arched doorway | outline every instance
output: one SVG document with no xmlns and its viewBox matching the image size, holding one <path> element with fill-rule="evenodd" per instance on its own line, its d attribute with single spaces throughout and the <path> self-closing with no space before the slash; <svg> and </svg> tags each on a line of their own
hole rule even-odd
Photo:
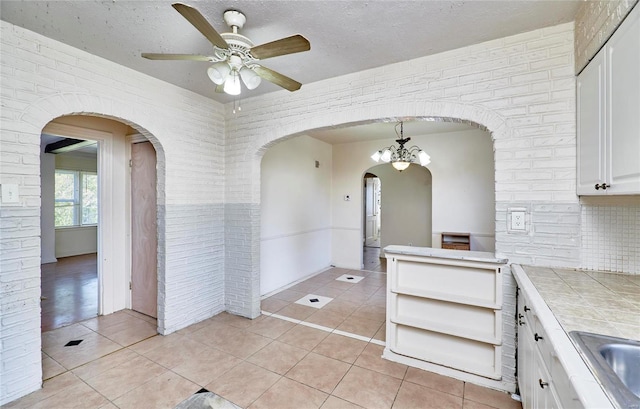
<svg viewBox="0 0 640 409">
<path fill-rule="evenodd" d="M 130 169 L 132 145 L 136 142 L 149 142 L 137 129 L 121 121 L 90 115 L 69 115 L 56 118 L 44 126 L 42 133 L 50 140 L 53 136 L 60 140 L 85 140 L 93 142 L 96 147 L 99 203 L 96 224 L 98 231 L 96 239 L 96 251 L 99 256 L 96 263 L 97 271 L 98 302 L 97 315 L 107 314 L 123 308 L 131 308 L 131 263 L 132 255 L 131 222 L 136 220 L 131 215 L 132 197 L 136 197 L 136 190 L 131 188 L 131 173 Z M 157 205 L 155 198 L 157 187 L 157 178 L 155 174 L 156 150 L 151 146 L 153 158 L 153 169 L 152 188 L 155 199 L 151 205 L 152 219 L 147 224 L 154 230 L 147 233 L 153 237 L 152 270 L 156 284 L 158 273 L 157 242 Z M 42 198 L 43 220 L 49 219 L 44 212 L 53 207 L 44 202 L 48 198 Z M 43 237 L 51 236 L 47 232 L 54 226 L 42 223 Z M 50 190 L 46 186 L 54 180 L 47 181 L 41 181 L 44 191 Z M 158 305 L 157 295 L 152 302 L 155 311 Z M 49 245 L 42 245 L 43 253 Z M 43 158 L 50 163 L 50 158 L 46 158 L 43 153 Z"/>
</svg>

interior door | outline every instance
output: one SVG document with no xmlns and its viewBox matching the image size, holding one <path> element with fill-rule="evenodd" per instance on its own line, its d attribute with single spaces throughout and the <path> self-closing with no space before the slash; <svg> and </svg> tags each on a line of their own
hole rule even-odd
<svg viewBox="0 0 640 409">
<path fill-rule="evenodd" d="M 377 242 L 379 235 L 379 213 L 378 208 L 379 186 L 379 179 L 375 178 L 365 178 L 365 246 L 380 246 Z"/>
<path fill-rule="evenodd" d="M 152 317 L 157 318 L 157 218 L 156 177 L 156 152 L 150 142 L 132 143 L 131 150 L 131 210 L 132 244 L 131 301 L 132 309 Z"/>
</svg>

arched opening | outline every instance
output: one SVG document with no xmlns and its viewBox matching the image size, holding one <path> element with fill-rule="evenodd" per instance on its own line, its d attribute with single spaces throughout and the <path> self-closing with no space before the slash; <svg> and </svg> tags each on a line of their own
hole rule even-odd
<svg viewBox="0 0 640 409">
<path fill-rule="evenodd" d="M 385 189 L 381 189 L 380 199 L 380 231 L 378 238 L 380 252 L 379 256 L 384 258 L 384 247 L 388 245 L 402 245 L 424 247 L 432 247 L 432 179 L 431 172 L 426 168 L 414 164 L 400 173 L 389 164 L 380 164 L 368 169 L 367 173 L 376 175 Z M 368 220 L 369 215 L 365 213 L 363 217 Z M 364 263 L 364 252 L 363 248 L 363 265 Z"/>
<path fill-rule="evenodd" d="M 156 334 L 159 326 L 155 319 L 163 308 L 157 295 L 164 269 L 158 256 L 158 246 L 164 234 L 157 221 L 162 215 L 158 208 L 164 197 L 158 186 L 164 175 L 156 172 L 156 162 L 163 163 L 162 150 L 153 145 L 145 135 L 146 131 L 122 120 L 93 115 L 68 115 L 53 119 L 42 128 L 41 176 L 41 246 L 44 262 L 53 261 L 54 276 L 50 277 L 52 264 L 44 264 L 41 269 L 41 285 L 43 294 L 51 294 L 42 304 L 43 358 L 43 379 L 49 379 L 61 368 L 70 369 L 82 363 L 53 347 L 50 339 L 57 339 L 57 334 L 79 331 L 54 328 L 83 323 L 96 333 L 88 333 L 86 342 L 93 342 L 103 351 L 121 347 L 122 342 L 129 344 Z M 105 338 L 107 326 L 100 316 L 124 309 L 139 312 L 139 317 L 131 311 L 131 316 L 136 318 L 136 333 L 118 334 L 116 327 L 109 329 L 109 339 Z M 71 182 L 71 189 L 80 194 L 65 208 L 54 205 L 61 202 L 57 196 L 56 172 L 81 178 L 79 184 Z M 136 301 L 136 283 L 143 283 L 138 291 L 151 289 L 152 296 L 146 295 L 146 306 Z M 85 175 L 98 177 L 92 192 L 83 192 Z M 73 226 L 61 226 L 55 220 L 72 213 Z M 93 257 L 93 265 L 83 265 L 81 270 L 70 255 L 79 257 L 80 261 Z M 52 248 L 65 249 L 54 253 L 54 260 L 44 257 Z M 84 152 L 90 148 L 77 148 L 88 144 L 93 150 L 93 159 Z M 88 236 L 93 235 L 93 248 L 87 249 Z M 98 202 L 83 200 L 86 193 Z M 145 148 L 143 157 L 139 152 L 141 147 Z M 85 359 L 96 359 L 89 353 Z M 55 146 L 68 146 L 61 149 Z"/>
<path fill-rule="evenodd" d="M 271 142 L 260 149 L 265 152 L 261 164 L 261 229 L 260 278 L 261 296 L 289 285 L 329 266 L 358 270 L 363 268 L 363 240 L 365 236 L 365 191 L 363 187 L 363 175 L 368 171 L 379 176 L 385 188 L 383 193 L 381 247 L 391 244 L 440 247 L 441 232 L 468 231 L 472 233 L 472 250 L 495 251 L 495 204 L 493 142 L 489 131 L 471 122 L 439 118 L 403 118 L 412 142 L 424 149 L 433 157 L 428 169 L 415 165 L 400 173 L 388 165 L 378 168 L 370 157 L 371 153 L 392 142 L 396 121 L 383 120 L 352 123 L 307 131 Z M 306 254 L 319 255 L 303 235 L 313 234 L 320 238 L 320 230 L 325 238 L 322 242 L 322 259 L 312 268 L 293 268 L 304 266 Z M 324 189 L 312 188 L 312 172 L 319 172 L 314 166 L 320 152 L 327 156 L 320 162 L 320 170 L 329 162 L 331 171 L 325 176 Z M 307 224 L 304 228 L 275 230 L 272 222 L 278 218 L 285 223 L 307 223 L 315 218 L 313 213 L 322 214 L 323 224 Z M 402 176 L 406 182 L 412 172 L 418 172 L 417 185 L 429 188 L 421 190 L 425 197 L 416 200 L 416 186 L 406 188 L 405 183 L 394 180 Z M 396 210 L 385 217 L 384 197 L 386 193 L 397 203 Z M 265 286 L 266 273 L 282 279 L 276 285 Z M 301 274 L 285 277 L 284 270 L 295 270 Z M 388 234 L 388 226 L 396 226 L 397 234 Z M 308 162 L 308 168 L 296 167 L 299 161 Z M 323 210 L 319 213 L 315 205 L 323 203 Z M 277 240 L 284 245 L 277 250 Z M 330 249 L 325 248 L 330 241 Z"/>
</svg>

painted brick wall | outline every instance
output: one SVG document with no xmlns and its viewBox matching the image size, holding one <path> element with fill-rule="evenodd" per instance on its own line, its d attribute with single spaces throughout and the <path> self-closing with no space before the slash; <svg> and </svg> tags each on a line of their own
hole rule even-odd
<svg viewBox="0 0 640 409">
<path fill-rule="evenodd" d="M 2 100 L 0 132 L 0 183 L 14 183 L 19 185 L 21 201 L 16 205 L 3 205 L 0 210 L 0 366 L 0 405 L 36 389 L 41 386 L 40 343 L 40 191 L 39 162 L 40 132 L 45 124 L 57 116 L 73 113 L 97 113 L 132 125 L 151 140 L 159 154 L 158 170 L 160 251 L 159 273 L 161 309 L 158 323 L 160 332 L 169 333 L 224 310 L 224 107 L 216 102 L 1 21 L 1 57 L 0 88 Z"/>
<path fill-rule="evenodd" d="M 258 268 L 259 235 L 252 232 L 258 229 L 259 219 L 252 216 L 260 200 L 260 156 L 265 146 L 280 138 L 303 133 L 312 129 L 386 118 L 411 117 L 440 117 L 461 119 L 487 127 L 494 140 L 496 177 L 496 252 L 518 263 L 564 266 L 578 266 L 580 262 L 580 207 L 575 193 L 576 135 L 573 24 L 569 23 L 492 41 L 456 50 L 311 84 L 306 84 L 296 93 L 278 92 L 242 101 L 242 111 L 234 115 L 228 110 L 226 169 L 227 173 L 226 198 L 235 208 L 234 218 L 245 220 L 242 225 L 226 227 L 228 249 L 233 235 L 234 255 L 244 255 L 239 261 L 231 257 L 228 250 L 226 262 L 227 282 L 239 286 L 233 290 L 241 296 L 226 305 L 233 312 L 251 316 L 255 310 L 255 289 L 251 280 Z M 532 222 L 528 234 L 514 235 L 507 232 L 506 211 L 514 204 L 527 207 Z M 506 340 L 503 361 L 506 369 L 514 366 L 514 338 Z M 505 370 L 505 384 L 513 380 L 512 371 Z M 505 319 L 505 328 L 515 325 L 512 316 Z M 507 300 L 508 307 L 514 305 L 513 300 Z M 516 291 L 506 291 L 512 298 Z"/>
<path fill-rule="evenodd" d="M 613 33 L 617 27 L 638 1 L 638 0 L 589 0 L 583 2 L 577 13 L 575 21 L 575 73 L 580 72 L 595 55 Z"/>
</svg>

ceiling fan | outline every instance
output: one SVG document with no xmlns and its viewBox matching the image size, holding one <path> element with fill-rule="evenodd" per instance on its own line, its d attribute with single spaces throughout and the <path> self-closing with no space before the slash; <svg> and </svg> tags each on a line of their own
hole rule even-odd
<svg viewBox="0 0 640 409">
<path fill-rule="evenodd" d="M 189 60 L 211 62 L 215 63 L 207 71 L 209 77 L 217 85 L 216 91 L 238 96 L 241 91 L 241 80 L 249 90 L 255 89 L 264 79 L 290 91 L 299 90 L 302 84 L 284 75 L 263 66 L 259 60 L 310 50 L 310 42 L 301 35 L 295 35 L 256 46 L 246 37 L 238 33 L 238 29 L 242 28 L 246 21 L 245 15 L 238 10 L 226 10 L 222 16 L 232 32 L 219 34 L 197 9 L 184 4 L 176 3 L 171 5 L 177 11 L 210 41 L 213 46 L 213 55 L 141 53 L 142 57 L 153 60 Z"/>
</svg>

